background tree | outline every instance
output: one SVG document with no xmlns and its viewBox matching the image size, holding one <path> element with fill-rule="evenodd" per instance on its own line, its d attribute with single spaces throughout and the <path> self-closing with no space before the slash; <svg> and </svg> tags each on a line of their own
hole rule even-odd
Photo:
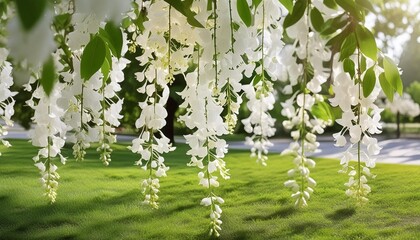
<svg viewBox="0 0 420 240">
<path fill-rule="evenodd" d="M 406 45 L 402 54 L 400 62 L 400 66 L 403 71 L 401 76 L 405 86 L 408 86 L 415 81 L 419 81 L 420 71 L 419 64 L 420 66 L 420 24 L 416 24 L 410 39 Z M 412 95 L 415 101 L 418 102 L 419 92 L 415 93 L 417 94 Z"/>
</svg>

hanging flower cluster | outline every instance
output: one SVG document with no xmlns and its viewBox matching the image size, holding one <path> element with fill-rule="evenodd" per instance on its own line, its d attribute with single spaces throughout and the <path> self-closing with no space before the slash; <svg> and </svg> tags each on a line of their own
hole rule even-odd
<svg viewBox="0 0 420 240">
<path fill-rule="evenodd" d="M 265 166 L 266 164 L 268 150 L 272 145 L 268 138 L 274 135 L 276 129 L 274 128 L 275 120 L 268 112 L 274 108 L 275 98 L 273 87 L 273 82 L 280 79 L 282 74 L 279 66 L 281 63 L 280 54 L 283 47 L 282 37 L 283 31 L 282 27 L 276 23 L 282 18 L 282 11 L 281 4 L 277 1 L 266 0 L 255 6 L 255 24 L 257 29 L 248 33 L 255 39 L 249 42 L 254 43 L 252 50 L 246 51 L 248 64 L 255 67 L 255 74 L 251 84 L 242 86 L 248 101 L 247 106 L 251 113 L 249 117 L 242 120 L 246 132 L 254 134 L 246 139 L 246 144 L 251 146 L 251 156 L 256 156 L 258 162 Z M 248 66 L 245 72 L 246 77 L 248 71 L 253 69 Z"/>
<path fill-rule="evenodd" d="M 101 96 L 97 90 L 102 86 L 99 73 L 95 74 L 86 84 L 81 76 L 80 61 L 84 48 L 89 41 L 90 35 L 98 31 L 100 23 L 100 19 L 94 14 L 87 14 L 83 12 L 81 8 L 76 8 L 77 11 L 72 15 L 71 24 L 75 28 L 62 38 L 67 37 L 68 51 L 71 51 L 69 57 L 71 61 L 69 64 L 72 72 L 68 73 L 64 73 L 64 80 L 67 85 L 64 92 L 63 99 L 63 108 L 66 109 L 65 119 L 66 123 L 72 127 L 72 131 L 69 136 L 69 141 L 73 143 L 73 155 L 76 161 L 83 161 L 86 153 L 86 149 L 89 148 L 91 143 L 98 141 L 99 131 L 97 125 L 100 114 L 101 105 L 100 104 Z"/>
<path fill-rule="evenodd" d="M 244 39 L 237 38 L 234 29 L 235 24 L 240 28 L 245 26 L 236 13 L 237 12 L 232 10 L 232 0 L 227 1 L 229 2 L 221 2 L 215 6 L 224 11 L 229 12 L 229 14 L 222 14 L 216 15 L 213 28 L 213 45 L 215 65 L 215 70 L 217 73 L 217 87 L 214 89 L 219 96 L 220 103 L 226 110 L 224 116 L 224 118 L 228 126 L 229 133 L 233 133 L 237 124 L 237 117 L 242 100 L 240 95 L 241 87 L 242 72 L 246 66 L 242 57 L 246 48 L 242 47 L 234 47 L 244 41 Z"/>
<path fill-rule="evenodd" d="M 185 97 L 183 105 L 192 110 L 191 113 L 181 116 L 181 120 L 183 120 L 188 127 L 194 130 L 194 134 L 186 135 L 185 137 L 187 144 L 192 148 L 186 153 L 192 157 L 188 166 L 197 166 L 200 170 L 198 176 L 200 185 L 209 189 L 209 195 L 202 200 L 202 205 L 211 207 L 211 233 L 218 235 L 221 223 L 221 210 L 217 203 L 223 203 L 223 199 L 215 195 L 213 188 L 219 187 L 218 175 L 225 180 L 230 178 L 226 164 L 223 159 L 227 151 L 227 145 L 225 140 L 219 138 L 222 134 L 227 134 L 227 127 L 221 116 L 223 109 L 216 101 L 213 96 L 208 90 L 212 83 L 206 81 L 201 78 L 201 64 L 197 69 L 197 73 L 191 73 L 186 77 L 188 82 L 190 80 L 197 82 L 194 84 L 189 84 L 188 88 L 180 94 Z"/>
<path fill-rule="evenodd" d="M 65 164 L 67 159 L 61 154 L 61 149 L 64 145 L 68 128 L 62 119 L 65 111 L 58 105 L 58 100 L 65 84 L 57 83 L 48 97 L 41 86 L 37 86 L 33 93 L 32 98 L 27 101 L 28 106 L 34 109 L 35 114 L 32 119 L 35 124 L 36 124 L 34 129 L 30 131 L 31 142 L 35 146 L 40 147 L 37 155 L 33 158 L 35 165 L 39 170 L 41 175 L 40 181 L 45 191 L 45 194 L 51 203 L 55 202 L 57 193 L 59 175 L 57 172 L 58 167 L 54 162 L 55 158 L 59 158 L 62 164 Z M 34 78 L 27 84 L 26 88 L 30 91 L 31 86 L 30 83 L 35 82 Z"/>
<path fill-rule="evenodd" d="M 63 78 L 66 85 L 64 89 L 62 98 L 60 99 L 63 109 L 67 109 L 64 116 L 65 122 L 74 130 L 68 135 L 68 140 L 73 143 L 73 155 L 76 161 L 83 161 L 87 150 L 92 142 L 97 142 L 99 134 L 98 122 L 100 118 L 101 102 L 101 95 L 98 91 L 102 85 L 101 77 L 99 73 L 95 74 L 86 84 L 81 77 L 80 72 L 80 51 L 78 55 L 74 54 L 72 61 L 74 65 L 73 73 L 65 73 Z"/>
<path fill-rule="evenodd" d="M 196 1 L 193 5 L 197 12 L 198 18 L 206 28 L 201 29 L 201 33 L 196 40 L 198 45 L 196 59 L 196 70 L 186 75 L 187 87 L 179 94 L 184 100 L 181 106 L 187 108 L 187 113 L 180 117 L 187 127 L 193 130 L 193 133 L 185 136 L 186 142 L 191 148 L 186 154 L 191 156 L 189 166 L 199 167 L 199 184 L 209 190 L 207 197 L 202 199 L 201 204 L 210 207 L 210 234 L 218 236 L 221 229 L 222 220 L 220 220 L 222 211 L 219 205 L 225 201 L 215 193 L 215 188 L 219 187 L 219 176 L 223 179 L 230 179 L 226 164 L 223 159 L 227 151 L 227 142 L 219 137 L 228 133 L 228 122 L 223 121 L 223 105 L 228 104 L 230 109 L 226 116 L 233 121 L 236 110 L 231 108 L 236 104 L 233 100 L 237 97 L 236 89 L 234 91 L 231 84 L 238 81 L 233 79 L 235 73 L 228 69 L 222 70 L 218 68 L 228 60 L 230 42 L 230 18 L 224 17 L 222 13 L 229 11 L 229 2 L 220 2 L 214 1 L 211 10 L 207 11 L 207 1 Z"/>
<path fill-rule="evenodd" d="M 307 4 L 304 8 L 304 14 L 297 22 L 286 29 L 287 35 L 294 40 L 293 44 L 289 45 L 284 48 L 282 53 L 283 61 L 290 63 L 284 69 L 288 79 L 287 84 L 283 89 L 284 94 L 292 94 L 291 97 L 281 104 L 283 108 L 281 114 L 289 119 L 283 122 L 283 126 L 288 130 L 292 130 L 291 135 L 294 141 L 282 154 L 292 154 L 294 157 L 293 162 L 296 166 L 287 173 L 292 179 L 285 182 L 285 186 L 293 190 L 292 198 L 296 199 L 295 205 L 301 207 L 307 206 L 307 201 L 314 190 L 316 183 L 314 179 L 310 177 L 310 172 L 309 168 L 315 168 L 315 161 L 306 155 L 317 151 L 319 144 L 316 140 L 316 134 L 322 134 L 326 126 L 332 123 L 328 116 L 317 116 L 316 111 L 312 111 L 316 107 L 325 109 L 324 98 L 320 93 L 323 85 L 329 76 L 328 69 L 324 65 L 330 58 L 331 53 L 326 46 L 326 40 L 314 28 L 315 23 L 311 22 L 310 18 L 310 14 L 315 12 L 322 13 L 311 2 L 307 2 Z M 288 24 L 288 18 L 284 21 Z"/>
<path fill-rule="evenodd" d="M 12 145 L 7 141 L 1 138 L 7 136 L 8 132 L 8 127 L 13 126 L 13 122 L 11 119 L 14 113 L 14 109 L 13 108 L 15 101 L 13 98 L 17 93 L 10 90 L 10 88 L 13 84 L 12 71 L 12 66 L 10 62 L 6 61 L 8 55 L 8 51 L 4 48 L 0 48 L 0 118 L 5 124 L 0 123 L 0 136 L 2 145 L 6 147 L 10 147 Z"/>
<path fill-rule="evenodd" d="M 340 162 L 343 167 L 340 172 L 349 174 L 349 181 L 344 185 L 347 187 L 346 194 L 357 201 L 357 203 L 362 204 L 368 201 L 367 195 L 372 191 L 367 183 L 369 178 L 376 177 L 369 170 L 375 167 L 375 156 L 379 154 L 378 140 L 372 135 L 381 133 L 380 113 L 384 110 L 374 104 L 382 88 L 386 96 L 392 101 L 395 91 L 402 95 L 402 85 L 398 68 L 390 58 L 378 52 L 373 34 L 363 26 L 364 16 L 359 10 L 350 10 L 348 5 L 340 5 L 346 12 L 339 16 L 345 23 L 341 32 L 330 41 L 335 48 L 340 48 L 340 53 L 335 55 L 333 61 L 332 73 L 334 97 L 330 99 L 331 105 L 339 107 L 342 111 L 342 116 L 335 121 L 343 127 L 340 132 L 333 134 L 337 146 L 342 147 L 347 145 L 347 149 L 343 154 Z M 346 133 L 350 135 L 348 147 L 347 142 Z M 350 161 L 357 160 L 355 164 Z"/>
<path fill-rule="evenodd" d="M 330 101 L 333 106 L 339 106 L 343 111 L 343 116 L 335 121 L 344 128 L 341 131 L 333 135 L 336 142 L 336 146 L 343 147 L 347 145 L 347 141 L 344 135 L 348 132 L 350 136 L 349 145 L 344 153 L 340 163 L 344 168 L 339 172 L 348 173 L 349 177 L 349 182 L 345 184 L 347 188 L 346 194 L 351 197 L 356 199 L 360 204 L 368 201 L 367 196 L 372 190 L 367 184 L 368 179 L 376 177 L 370 172 L 370 168 L 375 168 L 375 156 L 379 154 L 380 148 L 377 139 L 371 135 L 381 133 L 380 113 L 384 110 L 379 108 L 374 103 L 378 96 L 380 91 L 379 84 L 375 84 L 380 79 L 376 79 L 375 75 L 379 76 L 383 70 L 376 66 L 374 62 L 367 59 L 367 70 L 360 75 L 360 79 L 364 76 L 364 81 L 367 81 L 367 77 L 373 73 L 375 83 L 371 93 L 365 97 L 363 93 L 361 83 L 357 83 L 351 78 L 350 74 L 343 71 L 343 67 L 339 62 L 334 69 L 334 81 L 333 88 L 335 95 Z M 358 159 L 355 167 L 349 162 L 354 159 Z M 360 71 L 360 66 L 356 65 L 357 71 Z"/>
<path fill-rule="evenodd" d="M 124 116 L 120 115 L 121 109 L 122 111 L 123 100 L 117 96 L 117 92 L 121 90 L 119 83 L 124 80 L 124 75 L 123 70 L 130 61 L 124 58 L 120 58 L 112 57 L 111 69 L 108 76 L 104 76 L 102 80 L 102 85 L 99 91 L 102 95 L 101 104 L 101 120 L 99 123 L 100 132 L 99 137 L 99 146 L 97 150 L 100 154 L 100 160 L 107 166 L 111 160 L 111 151 L 112 153 L 111 144 L 116 143 L 116 137 L 114 134 L 115 130 L 120 124 L 120 119 Z"/>
<path fill-rule="evenodd" d="M 123 100 L 119 98 L 116 94 L 121 88 L 118 84 L 124 80 L 124 75 L 122 71 L 129 62 L 127 59 L 118 57 L 127 51 L 125 36 L 121 34 L 118 34 L 119 28 L 112 23 L 107 23 L 103 29 L 99 28 L 105 19 L 117 21 L 121 20 L 120 11 L 126 12 L 129 8 L 127 5 L 128 1 L 123 1 L 120 5 L 116 5 L 111 2 L 100 3 L 104 6 L 112 5 L 110 9 L 104 8 L 95 8 L 92 1 L 76 1 L 76 12 L 72 15 L 71 24 L 74 28 L 71 32 L 64 34 L 63 38 L 68 38 L 68 47 L 67 52 L 71 52 L 69 58 L 71 73 L 64 73 L 64 79 L 67 84 L 66 90 L 67 95 L 63 100 L 66 110 L 66 118 L 74 130 L 69 138 L 70 141 L 74 143 L 73 148 L 73 155 L 77 161 L 83 160 L 86 153 L 85 149 L 89 148 L 92 142 L 99 142 L 99 146 L 97 150 L 100 154 L 100 160 L 107 166 L 111 160 L 111 154 L 112 150 L 110 145 L 116 141 L 115 135 L 113 134 L 120 123 L 119 120 L 123 117 L 118 113 L 121 111 Z M 84 50 L 90 45 L 100 45 L 99 37 L 97 36 L 90 40 L 91 36 L 98 32 L 102 33 L 101 37 L 107 42 L 119 41 L 122 45 L 110 47 L 101 67 L 101 71 L 92 75 L 87 79 L 82 72 L 80 59 L 83 58 Z M 61 9 L 73 9 L 70 5 Z M 114 32 L 117 35 L 111 37 Z"/>
<path fill-rule="evenodd" d="M 188 67 L 188 59 L 192 54 L 194 50 L 194 39 L 191 40 L 187 33 L 191 31 L 191 27 L 188 24 L 185 17 L 172 9 L 171 5 L 163 1 L 155 1 L 148 6 L 148 12 L 147 16 L 148 20 L 143 23 L 145 28 L 144 30 L 135 33 L 136 39 L 136 45 L 140 46 L 142 52 L 138 59 L 143 68 L 141 72 L 136 73 L 137 80 L 143 85 L 137 90 L 141 93 L 146 95 L 145 99 L 139 103 L 141 109 L 141 113 L 136 123 L 136 128 L 141 130 L 140 136 L 134 140 L 130 150 L 141 155 L 141 159 L 135 163 L 140 166 L 149 173 L 148 179 L 143 180 L 141 185 L 142 191 L 145 196 L 144 203 L 148 204 L 154 208 L 158 208 L 159 177 L 166 176 L 166 171 L 170 169 L 165 164 L 163 154 L 176 150 L 172 146 L 168 138 L 163 134 L 161 130 L 166 124 L 167 111 L 165 107 L 169 96 L 169 86 L 174 80 L 174 74 L 179 74 L 185 72 Z"/>
</svg>

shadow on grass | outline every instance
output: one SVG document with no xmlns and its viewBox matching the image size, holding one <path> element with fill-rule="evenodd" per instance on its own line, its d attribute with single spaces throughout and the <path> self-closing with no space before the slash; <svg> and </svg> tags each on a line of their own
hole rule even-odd
<svg viewBox="0 0 420 240">
<path fill-rule="evenodd" d="M 253 239 L 255 238 L 255 231 L 251 232 L 252 231 L 247 231 L 242 230 L 234 232 L 233 237 L 228 239 L 238 240 L 242 240 Z M 226 237 L 225 239 L 227 239 Z M 223 237 L 222 238 L 223 240 Z"/>
<path fill-rule="evenodd" d="M 7 204 L 8 201 L 2 201 L 0 204 L 2 218 L 0 221 L 0 229 L 5 230 L 0 235 L 6 239 L 27 239 L 31 237 L 34 232 L 41 232 L 50 229 L 66 227 L 77 227 L 79 223 L 70 219 L 65 215 L 57 214 L 57 209 L 63 208 L 64 206 L 47 205 L 26 209 L 20 209 L 13 206 L 13 204 Z M 62 236 L 63 238 L 67 237 L 70 239 L 76 237 L 75 235 L 69 235 L 67 236 Z M 6 203 L 8 207 L 4 208 Z"/>
<path fill-rule="evenodd" d="M 331 220 L 337 221 L 342 220 L 349 218 L 355 214 L 356 212 L 357 211 L 353 208 L 342 208 L 337 210 L 332 213 L 326 215 L 327 218 Z"/>
<path fill-rule="evenodd" d="M 179 205 L 172 209 L 165 211 L 167 215 L 169 215 L 177 213 L 183 211 L 195 208 L 197 208 L 200 206 L 196 204 L 185 204 L 183 205 Z"/>
<path fill-rule="evenodd" d="M 86 217 L 98 210 L 98 201 L 103 209 L 111 208 L 116 205 L 122 205 L 128 202 L 133 203 L 138 197 L 135 191 L 129 191 L 116 196 L 107 196 L 105 195 L 94 198 L 90 201 L 76 201 L 71 203 L 58 201 L 52 205 L 48 204 L 31 207 L 22 207 L 15 204 L 12 200 L 16 198 L 15 195 L 4 196 L 0 196 L 0 239 L 19 239 L 42 238 L 42 237 L 33 235 L 34 233 L 45 234 L 48 236 L 58 229 L 77 229 L 77 231 L 88 229 L 97 229 L 97 224 L 103 226 L 103 231 L 107 230 L 103 222 L 95 223 L 91 226 L 81 225 L 76 219 L 81 216 L 77 213 L 83 213 Z M 150 217 L 152 213 L 146 213 L 144 212 L 138 215 L 133 214 L 124 219 L 119 219 L 123 222 L 136 218 L 146 218 Z M 69 233 L 63 236 L 59 239 L 73 239 L 77 237 L 74 233 Z M 77 216 L 75 220 L 70 216 Z M 53 240 L 55 237 L 51 237 Z"/>
<path fill-rule="evenodd" d="M 140 195 L 138 190 L 134 189 L 135 190 L 128 191 L 123 194 L 122 194 L 115 196 L 114 195 L 110 196 L 107 195 L 97 196 L 93 198 L 94 202 L 101 202 L 107 205 L 111 205 L 110 206 L 117 204 L 118 205 L 122 204 L 127 203 L 127 202 L 132 203 L 139 199 L 139 195 Z"/>
<path fill-rule="evenodd" d="M 255 237 L 257 236 L 261 236 L 262 233 L 263 235 L 263 231 L 261 230 L 249 229 L 251 230 L 240 230 L 227 234 L 222 231 L 220 237 L 210 236 L 208 231 L 202 233 L 196 236 L 195 239 L 199 239 L 204 240 L 202 239 L 217 240 L 221 240 L 225 239 L 234 240 L 240 240 L 255 239 L 259 239 Z"/>
<path fill-rule="evenodd" d="M 300 234 L 304 232 L 313 232 L 319 229 L 320 227 L 320 225 L 314 222 L 305 222 L 301 223 L 293 224 L 290 226 L 292 230 L 292 234 L 294 235 L 296 234 Z"/>
<path fill-rule="evenodd" d="M 286 218 L 292 215 L 296 212 L 296 209 L 293 207 L 285 207 L 287 208 L 283 208 L 277 211 L 267 215 L 256 215 L 248 216 L 243 219 L 246 221 L 252 221 L 261 220 L 266 221 L 264 220 L 269 220 L 277 218 Z"/>
</svg>

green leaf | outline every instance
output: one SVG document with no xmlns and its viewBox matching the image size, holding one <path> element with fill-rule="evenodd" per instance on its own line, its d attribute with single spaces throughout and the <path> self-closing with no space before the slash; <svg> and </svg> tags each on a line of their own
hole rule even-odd
<svg viewBox="0 0 420 240">
<path fill-rule="evenodd" d="M 121 24 L 123 29 L 127 29 L 132 23 L 132 21 L 130 17 L 127 17 L 123 19 Z"/>
<path fill-rule="evenodd" d="M 145 22 L 148 20 L 146 12 L 146 10 L 141 10 L 141 13 L 139 14 L 137 19 L 133 20 L 133 23 L 138 27 L 141 32 L 143 32 L 145 30 L 144 23 Z M 126 29 L 126 27 L 124 27 L 124 25 L 123 26 L 123 28 Z M 128 23 L 124 23 L 123 21 L 123 24 L 127 24 Z"/>
<path fill-rule="evenodd" d="M 280 3 L 288 10 L 289 14 L 292 14 L 293 10 L 293 0 L 279 0 Z"/>
<path fill-rule="evenodd" d="M 366 57 L 362 55 L 361 58 L 360 62 L 360 66 L 359 67 L 361 72 L 367 71 L 366 70 L 367 66 Z"/>
<path fill-rule="evenodd" d="M 351 16 L 357 20 L 358 21 L 363 21 L 363 16 L 360 11 L 360 9 L 358 9 L 354 0 L 335 0 L 335 2 L 347 12 L 351 14 Z"/>
<path fill-rule="evenodd" d="M 372 12 L 373 13 L 375 13 L 376 12 L 371 2 L 366 0 L 356 0 L 356 4 Z"/>
<path fill-rule="evenodd" d="M 339 51 L 342 45 L 344 40 L 346 39 L 348 35 L 352 33 L 352 31 L 350 27 L 346 27 L 343 31 L 332 38 L 325 44 L 328 46 L 330 46 L 337 51 Z"/>
<path fill-rule="evenodd" d="M 363 26 L 359 24 L 358 23 L 356 27 L 356 31 L 357 41 L 358 41 L 361 52 L 367 57 L 375 61 L 377 61 L 377 47 L 375 39 L 373 34 L 367 29 Z"/>
<path fill-rule="evenodd" d="M 384 56 L 383 63 L 384 67 L 384 71 L 386 79 L 390 84 L 393 89 L 401 95 L 402 95 L 403 91 L 403 86 L 402 82 L 398 68 L 391 58 L 387 57 L 389 56 Z"/>
<path fill-rule="evenodd" d="M 262 75 L 258 74 L 256 75 L 255 76 L 253 80 L 253 86 L 256 86 L 262 79 Z"/>
<path fill-rule="evenodd" d="M 343 42 L 340 49 L 340 56 L 339 60 L 341 61 L 346 58 L 350 57 L 355 51 L 357 47 L 357 43 L 355 35 L 353 33 L 349 35 L 348 35 Z"/>
<path fill-rule="evenodd" d="M 110 71 L 111 69 L 111 63 L 108 62 L 108 59 L 105 59 L 101 67 L 101 71 L 104 77 L 103 76 L 103 81 L 106 82 L 108 80 Z"/>
<path fill-rule="evenodd" d="M 314 104 L 311 110 L 311 112 L 316 118 L 321 119 L 325 121 L 332 120 L 334 120 L 334 116 L 332 113 L 332 111 L 330 105 L 325 102 L 319 102 L 315 104 Z"/>
<path fill-rule="evenodd" d="M 30 31 L 28 30 L 32 29 L 41 18 L 46 8 L 47 4 L 47 0 L 16 0 L 17 13 L 25 30 Z"/>
<path fill-rule="evenodd" d="M 240 17 L 247 27 L 250 27 L 252 22 L 252 17 L 250 8 L 247 2 L 247 0 L 237 0 L 237 10 Z"/>
<path fill-rule="evenodd" d="M 213 1 L 215 0 L 208 0 L 207 3 L 207 11 L 211 11 L 213 7 Z"/>
<path fill-rule="evenodd" d="M 58 15 L 54 17 L 54 24 L 57 29 L 62 30 L 67 28 L 71 23 L 72 15 L 68 13 L 63 14 L 59 15 Z"/>
<path fill-rule="evenodd" d="M 363 90 L 363 94 L 365 98 L 369 96 L 372 92 L 376 84 L 376 76 L 374 71 L 374 67 L 370 67 L 365 73 L 362 84 Z"/>
<path fill-rule="evenodd" d="M 195 14 L 186 3 L 180 0 L 163 0 L 169 4 L 187 18 L 187 22 L 192 26 L 200 28 L 204 28 L 204 27 L 199 21 L 195 19 Z M 213 0 L 209 0 L 210 3 Z"/>
<path fill-rule="evenodd" d="M 351 78 L 353 78 L 355 74 L 355 64 L 351 59 L 347 58 L 345 60 L 344 58 L 343 65 L 344 71 L 350 74 Z"/>
<path fill-rule="evenodd" d="M 8 3 L 9 2 L 4 1 L 0 1 L 0 18 L 1 18 L 4 16 L 2 15 L 7 13 Z"/>
<path fill-rule="evenodd" d="M 337 5 L 335 1 L 336 0 L 324 0 L 323 2 L 325 6 L 327 6 L 329 8 L 333 9 L 337 9 Z"/>
<path fill-rule="evenodd" d="M 81 64 L 80 68 L 81 72 L 81 77 L 86 81 L 88 81 L 101 67 L 105 59 L 106 55 L 106 46 L 104 41 L 98 36 L 94 36 L 86 46 L 83 52 L 81 59 Z"/>
<path fill-rule="evenodd" d="M 313 8 L 311 11 L 310 16 L 312 24 L 315 30 L 319 32 L 322 30 L 324 24 L 324 20 L 321 13 L 317 8 Z"/>
<path fill-rule="evenodd" d="M 256 9 L 262 1 L 263 0 L 253 0 L 252 3 L 252 4 Z"/>
<path fill-rule="evenodd" d="M 109 77 L 109 72 L 111 71 L 112 67 L 112 59 L 111 50 L 108 48 L 106 48 L 106 55 L 103 63 L 101 67 L 101 71 L 103 75 L 103 81 L 107 81 L 107 80 Z"/>
<path fill-rule="evenodd" d="M 195 0 L 184 0 L 184 5 L 189 6 L 191 7 L 194 1 Z"/>
<path fill-rule="evenodd" d="M 45 63 L 43 66 L 40 81 L 40 83 L 43 89 L 47 96 L 50 96 L 54 86 L 57 79 L 55 72 L 54 60 L 51 56 Z"/>
<path fill-rule="evenodd" d="M 123 36 L 120 27 L 119 27 L 112 22 L 108 22 L 105 27 L 105 31 L 107 32 L 108 40 L 108 44 L 112 46 L 111 51 L 113 51 L 114 56 L 115 56 L 118 58 L 120 58 L 123 45 Z"/>
<path fill-rule="evenodd" d="M 105 59 L 104 61 L 108 61 L 108 64 L 109 62 L 111 69 L 112 67 L 112 59 L 111 50 L 108 48 L 106 48 L 105 52 L 106 50 L 106 54 Z"/>
<path fill-rule="evenodd" d="M 384 73 L 382 73 L 379 75 L 379 79 L 381 87 L 386 96 L 391 102 L 393 101 L 394 93 L 392 86 L 389 83 L 386 78 Z"/>
<path fill-rule="evenodd" d="M 346 15 L 344 14 L 343 14 L 331 19 L 326 20 L 320 32 L 323 35 L 329 35 L 334 33 L 339 29 L 341 29 L 348 24 L 348 20 Z"/>
<path fill-rule="evenodd" d="M 286 16 L 284 22 L 283 26 L 285 29 L 293 25 L 301 19 L 305 12 L 307 5 L 307 1 L 309 0 L 297 0 L 293 8 L 293 11 Z"/>
</svg>

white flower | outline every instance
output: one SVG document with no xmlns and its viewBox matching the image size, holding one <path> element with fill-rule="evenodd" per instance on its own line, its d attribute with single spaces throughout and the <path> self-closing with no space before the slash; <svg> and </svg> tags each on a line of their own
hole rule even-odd
<svg viewBox="0 0 420 240">
<path fill-rule="evenodd" d="M 297 95 L 297 99 L 296 101 L 298 106 L 307 110 L 311 110 L 311 109 L 314 104 L 315 100 L 311 95 L 307 94 L 299 94 Z M 305 98 L 305 102 L 304 100 Z"/>
<path fill-rule="evenodd" d="M 359 142 L 361 140 L 362 132 L 360 125 L 355 125 L 351 126 L 349 131 L 350 133 L 350 138 L 351 136 L 350 140 L 353 144 Z"/>
<path fill-rule="evenodd" d="M 208 198 L 204 198 L 202 199 L 200 204 L 204 206 L 210 206 L 212 203 L 212 201 L 210 197 L 206 197 Z"/>
<path fill-rule="evenodd" d="M 292 130 L 291 135 L 295 142 L 289 148 L 281 153 L 295 156 L 293 162 L 295 166 L 288 174 L 294 180 L 296 185 L 292 188 L 293 192 L 292 197 L 296 199 L 295 206 L 307 206 L 307 201 L 313 191 L 300 191 L 301 188 L 307 188 L 307 186 L 315 186 L 315 181 L 308 176 L 310 172 L 308 167 L 315 167 L 315 162 L 311 159 L 306 158 L 306 154 L 312 152 L 316 152 L 319 144 L 316 140 L 316 134 L 322 134 L 325 127 L 332 123 L 317 118 L 310 112 L 316 103 L 324 101 L 323 97 L 318 94 L 322 88 L 322 84 L 326 82 L 329 70 L 324 67 L 323 63 L 328 60 L 330 53 L 326 47 L 326 42 L 316 31 L 312 30 L 312 26 L 308 26 L 308 17 L 305 13 L 302 18 L 298 20 L 296 24 L 285 29 L 289 36 L 294 39 L 293 45 L 289 45 L 284 48 L 281 54 L 282 62 L 288 62 L 287 67 L 283 68 L 284 73 L 279 76 L 288 76 L 280 78 L 282 81 L 286 81 L 287 86 L 283 91 L 283 93 L 292 95 L 285 102 L 281 104 L 283 108 L 281 114 L 287 118 L 282 124 L 288 130 Z M 293 87 L 297 85 L 298 90 L 293 93 Z M 313 72 L 309 70 L 308 66 L 312 67 Z M 307 77 L 313 75 L 311 79 Z M 286 182 L 288 185 L 292 182 Z"/>
<path fill-rule="evenodd" d="M 371 155 L 378 155 L 381 149 L 378 144 L 378 140 L 375 138 L 370 137 L 366 135 L 365 134 L 362 140 L 362 143 L 367 146 L 368 154 Z"/>
<path fill-rule="evenodd" d="M 88 14 L 78 11 L 72 15 L 72 23 L 75 30 L 68 34 L 68 42 L 67 40 L 69 46 L 73 51 L 81 49 L 84 46 L 86 46 L 90 39 L 90 34 L 96 33 L 99 29 L 101 20 L 97 16 L 93 14 Z M 85 1 L 78 1 L 81 2 L 89 2 L 90 0 Z M 79 10 L 79 7 L 75 8 Z"/>
<path fill-rule="evenodd" d="M 8 27 L 9 36 L 8 43 L 8 49 L 10 49 L 10 54 L 15 60 L 20 61 L 26 60 L 32 66 L 37 67 L 41 64 L 43 64 L 55 49 L 54 35 L 51 29 L 52 15 L 50 11 L 46 10 L 45 12 L 35 25 L 29 30 L 25 30 L 23 27 L 19 17 L 17 16 L 10 20 Z"/>
<path fill-rule="evenodd" d="M 12 98 L 18 93 L 10 91 L 10 87 L 13 85 L 12 70 L 12 66 L 6 59 L 8 55 L 8 51 L 4 48 L 0 48 L 0 119 L 4 120 L 5 125 L 0 124 L 0 137 L 8 135 L 8 127 L 13 126 L 13 122 L 11 119 L 14 113 L 14 108 L 15 100 Z M 7 140 L 1 139 L 2 144 L 6 147 L 11 147 L 11 145 Z"/>
<path fill-rule="evenodd" d="M 377 140 L 369 135 L 376 134 L 381 132 L 380 114 L 382 110 L 374 103 L 380 92 L 379 84 L 377 78 L 375 86 L 371 94 L 366 98 L 361 94 L 363 86 L 359 84 L 355 84 L 355 80 L 350 78 L 348 74 L 343 72 L 343 64 L 338 61 L 338 54 L 334 57 L 333 66 L 333 70 L 334 82 L 333 87 L 335 94 L 334 98 L 330 99 L 332 105 L 340 107 L 343 111 L 342 119 L 337 119 L 337 123 L 344 127 L 340 132 L 333 135 L 336 142 L 336 146 L 343 146 L 347 144 L 344 134 L 348 131 L 350 135 L 350 145 L 341 158 L 340 164 L 344 167 L 339 172 L 345 173 L 351 168 L 349 182 L 345 184 L 347 187 L 346 194 L 351 197 L 356 199 L 359 203 L 363 203 L 367 201 L 366 195 L 370 192 L 370 188 L 367 184 L 367 177 L 373 178 L 375 176 L 366 169 L 375 167 L 375 158 L 371 157 L 379 154 L 380 148 L 377 143 Z M 384 71 L 379 66 L 375 65 L 376 77 Z M 358 167 L 351 164 L 350 160 L 357 160 Z M 355 71 L 359 71 L 359 66 L 355 65 Z M 373 67 L 375 62 L 367 62 Z M 361 171 L 362 166 L 364 170 Z"/>
<path fill-rule="evenodd" d="M 65 112 L 57 103 L 58 100 L 64 87 L 63 83 L 57 83 L 49 97 L 45 93 L 42 87 L 38 87 L 33 93 L 32 98 L 36 98 L 38 103 L 32 106 L 34 108 L 35 112 L 33 120 L 36 125 L 34 130 L 30 132 L 31 139 L 33 145 L 40 147 L 37 155 L 33 158 L 36 162 L 35 166 L 40 170 L 42 187 L 44 188 L 45 194 L 51 203 L 56 201 L 58 182 L 59 176 L 57 172 L 58 167 L 52 163 L 55 157 L 59 157 L 61 162 L 65 165 L 66 158 L 61 153 L 61 149 L 65 143 L 65 136 L 69 128 L 62 120 Z M 46 158 L 45 162 L 41 161 Z M 49 164 L 48 168 L 45 164 Z"/>
<path fill-rule="evenodd" d="M 339 133 L 335 133 L 334 135 L 333 133 L 334 140 L 336 141 L 335 146 L 340 147 L 342 147 L 346 145 L 347 141 L 345 137 Z"/>
</svg>

